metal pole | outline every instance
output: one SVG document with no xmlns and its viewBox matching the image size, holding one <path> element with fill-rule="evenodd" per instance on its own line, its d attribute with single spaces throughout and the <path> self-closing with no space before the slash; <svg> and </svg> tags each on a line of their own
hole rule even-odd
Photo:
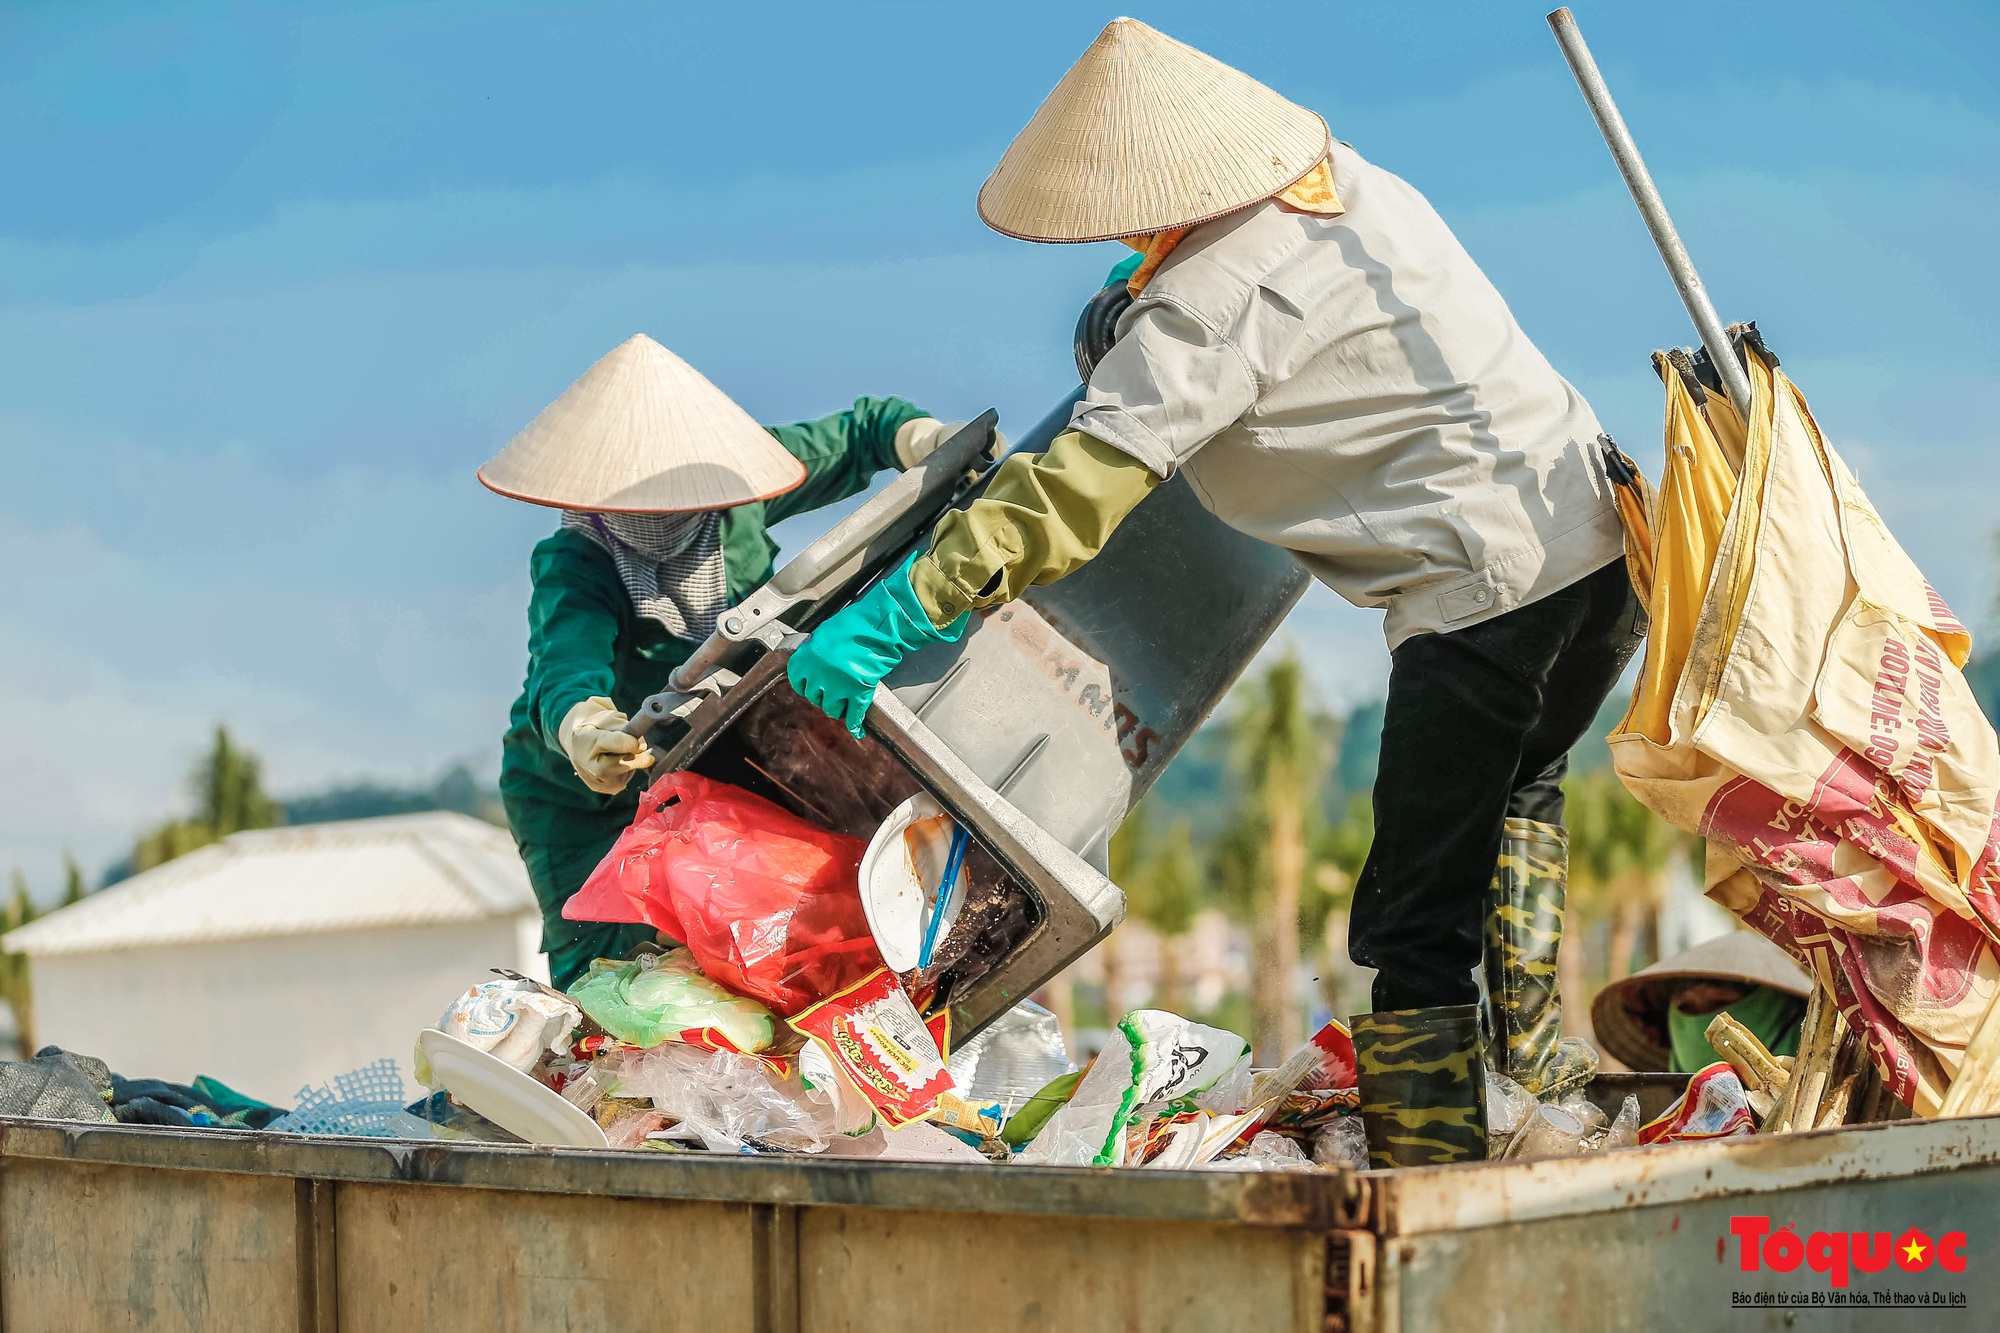
<svg viewBox="0 0 2000 1333">
<path fill-rule="evenodd" d="M 1733 403 L 1747 421 L 1753 394 L 1747 374 L 1735 356 L 1725 329 L 1681 241 L 1657 189 L 1569 9 L 1564 6 L 1546 17 L 1707 351 Z"/>
</svg>

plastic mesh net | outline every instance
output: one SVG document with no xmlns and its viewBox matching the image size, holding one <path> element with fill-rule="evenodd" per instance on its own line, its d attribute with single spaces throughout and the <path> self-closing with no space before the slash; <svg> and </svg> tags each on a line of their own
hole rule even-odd
<svg viewBox="0 0 2000 1333">
<path fill-rule="evenodd" d="M 406 1089 L 397 1061 L 389 1056 L 335 1077 L 327 1084 L 299 1089 L 295 1110 L 267 1126 L 272 1131 L 306 1134 L 397 1138 L 431 1138 L 430 1125 L 405 1111 Z"/>
</svg>

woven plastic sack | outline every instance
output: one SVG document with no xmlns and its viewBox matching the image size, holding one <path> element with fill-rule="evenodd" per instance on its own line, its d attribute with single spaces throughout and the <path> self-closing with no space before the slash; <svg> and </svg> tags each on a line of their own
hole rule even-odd
<svg viewBox="0 0 2000 1333">
<path fill-rule="evenodd" d="M 30 1118 L 103 1122 L 115 1119 L 110 1106 L 112 1075 L 103 1061 L 50 1046 L 42 1049 L 32 1060 L 0 1062 L 0 1115 Z"/>
<path fill-rule="evenodd" d="M 863 841 L 818 827 L 743 789 L 687 772 L 666 773 L 644 794 L 636 817 L 563 910 L 570 920 L 647 924 L 688 946 L 704 975 L 787 1016 L 848 988 L 883 965 L 866 920 L 857 885 Z"/>
<path fill-rule="evenodd" d="M 270 1123 L 267 1129 L 286 1133 L 394 1138 L 432 1138 L 430 1125 L 405 1111 L 407 1093 L 396 1060 L 386 1057 L 338 1076 L 325 1085 L 300 1088 L 293 1112 Z"/>
<path fill-rule="evenodd" d="M 1961 673 L 1971 638 L 1903 551 L 1753 330 L 1744 342 L 1754 400 L 1747 423 L 1722 396 L 1703 392 L 1673 356 L 1661 359 L 1667 392 L 1667 464 L 1657 498 L 1650 640 L 1632 707 L 1609 743 L 1617 773 L 1636 797 L 1670 823 L 1708 839 L 1707 894 L 1795 957 L 1833 998 L 1850 1028 L 1862 1035 L 1887 1088 L 1921 1115 L 1934 1115 L 1959 1068 L 1973 1027 L 2000 989 L 2000 746 Z"/>
</svg>

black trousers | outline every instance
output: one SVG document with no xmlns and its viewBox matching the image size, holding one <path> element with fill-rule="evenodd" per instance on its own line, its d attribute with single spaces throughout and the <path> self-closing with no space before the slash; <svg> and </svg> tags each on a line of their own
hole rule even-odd
<svg viewBox="0 0 2000 1333">
<path fill-rule="evenodd" d="M 1377 969 L 1372 998 L 1376 1011 L 1475 1003 L 1486 900 L 1507 816 L 1561 823 L 1568 751 L 1586 731 L 1644 635 L 1645 619 L 1621 559 L 1551 595 L 1464 630 L 1416 635 L 1394 650 L 1373 806 L 1375 839 L 1356 885 L 1350 925 L 1350 955 L 1356 963 Z"/>
</svg>

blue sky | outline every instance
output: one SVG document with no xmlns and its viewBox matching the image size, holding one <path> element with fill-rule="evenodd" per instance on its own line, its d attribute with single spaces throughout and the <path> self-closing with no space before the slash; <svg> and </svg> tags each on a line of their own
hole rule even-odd
<svg viewBox="0 0 2000 1333">
<path fill-rule="evenodd" d="M 1010 137 L 1112 12 L 1069 4 L 67 5 L 0 3 L 0 789 L 0 857 L 48 887 L 65 846 L 94 871 L 180 801 L 180 777 L 218 719 L 260 750 L 279 793 L 362 776 L 418 781 L 463 758 L 488 771 L 524 662 L 525 557 L 548 517 L 477 488 L 472 470 L 592 361 L 636 330 L 659 337 L 767 421 L 819 415 L 862 393 L 902 393 L 951 418 L 994 405 L 1018 428 L 1070 386 L 1069 324 L 1117 248 L 1025 246 L 984 230 L 972 199 Z M 1757 318 L 1905 544 L 1967 619 L 1986 623 L 1999 399 L 2000 8 L 1971 2 L 1683 4 L 1669 11 L 1602 0 L 1576 9 L 1726 318 Z M 1136 14 L 1323 112 L 1338 135 L 1428 192 L 1552 358 L 1642 462 L 1657 457 L 1659 398 L 1646 353 L 1692 336 L 1534 3 L 1285 4 L 1159 3 Z M 1287 629 L 1334 705 L 1374 696 L 1387 668 L 1374 618 L 1315 592 Z"/>
</svg>

